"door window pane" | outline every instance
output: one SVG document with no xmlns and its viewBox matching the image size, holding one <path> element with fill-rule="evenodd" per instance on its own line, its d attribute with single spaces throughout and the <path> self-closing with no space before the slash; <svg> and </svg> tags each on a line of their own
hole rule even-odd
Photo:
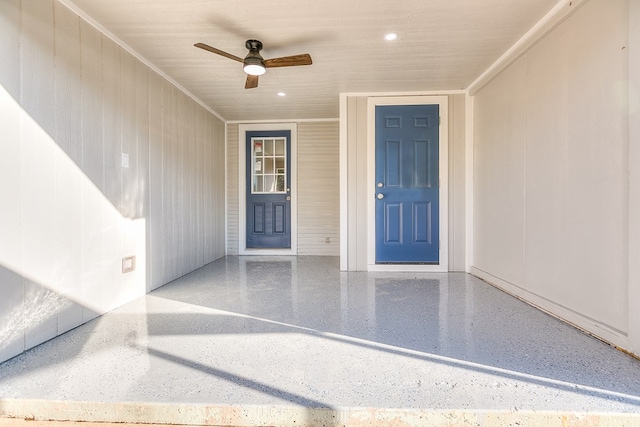
<svg viewBox="0 0 640 427">
<path fill-rule="evenodd" d="M 265 175 L 264 178 L 264 187 L 263 192 L 268 193 L 272 193 L 276 191 L 275 186 L 275 177 L 272 175 Z"/>
<path fill-rule="evenodd" d="M 251 152 L 252 160 L 252 194 L 285 193 L 287 188 L 286 175 L 286 138 L 252 138 L 252 148 Z"/>
<path fill-rule="evenodd" d="M 272 140 L 265 140 L 265 156 L 273 156 L 274 154 L 274 141 Z"/>
<path fill-rule="evenodd" d="M 264 172 L 265 174 L 272 175 L 274 172 L 274 159 L 272 158 L 265 158 L 264 161 Z"/>
<path fill-rule="evenodd" d="M 286 139 L 282 138 L 280 139 L 276 139 L 275 142 L 275 155 L 284 157 L 285 155 L 285 140 Z"/>
<path fill-rule="evenodd" d="M 256 176 L 254 179 L 254 192 L 260 193 L 263 192 L 263 176 Z"/>
</svg>

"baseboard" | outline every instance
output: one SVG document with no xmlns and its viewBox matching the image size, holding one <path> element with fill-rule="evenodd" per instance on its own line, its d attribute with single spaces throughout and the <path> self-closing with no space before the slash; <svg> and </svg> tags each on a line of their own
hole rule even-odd
<svg viewBox="0 0 640 427">
<path fill-rule="evenodd" d="M 531 292 L 515 284 L 500 278 L 478 268 L 472 266 L 469 273 L 501 290 L 538 309 L 580 330 L 585 333 L 637 358 L 640 358 L 627 349 L 631 348 L 628 336 L 622 332 L 613 329 L 605 324 L 597 321 Z"/>
</svg>

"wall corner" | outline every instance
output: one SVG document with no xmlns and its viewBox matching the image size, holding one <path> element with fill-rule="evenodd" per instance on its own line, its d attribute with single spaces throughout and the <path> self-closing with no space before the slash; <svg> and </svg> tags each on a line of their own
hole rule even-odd
<svg viewBox="0 0 640 427">
<path fill-rule="evenodd" d="M 466 198 L 465 205 L 465 272 L 470 273 L 473 266 L 474 228 L 474 97 L 467 91 L 465 103 L 465 160 L 465 194 Z"/>
<path fill-rule="evenodd" d="M 640 46 L 640 1 L 628 1 L 629 7 L 629 44 L 628 48 L 629 66 L 628 104 L 629 112 L 629 148 L 628 161 L 629 175 L 628 252 L 628 299 L 629 303 L 628 318 L 628 330 L 629 346 L 628 350 L 640 357 L 640 220 L 640 169 Z"/>
</svg>

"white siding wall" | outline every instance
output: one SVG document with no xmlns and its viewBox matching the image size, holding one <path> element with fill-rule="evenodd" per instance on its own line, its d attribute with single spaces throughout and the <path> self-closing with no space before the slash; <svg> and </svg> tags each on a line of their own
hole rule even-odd
<svg viewBox="0 0 640 427">
<path fill-rule="evenodd" d="M 450 133 L 449 142 L 449 202 L 450 206 L 449 213 L 449 271 L 466 271 L 466 149 L 465 145 L 466 139 L 465 117 L 466 113 L 465 95 L 455 95 L 448 98 L 450 103 L 449 126 Z"/>
<path fill-rule="evenodd" d="M 475 273 L 613 342 L 628 348 L 629 319 L 628 314 L 628 215 L 629 193 L 628 178 L 629 116 L 628 91 L 629 67 L 629 2 L 622 0 L 593 0 L 588 2 L 480 91 L 475 98 L 474 144 L 475 148 L 474 191 L 475 210 L 474 259 Z"/>
<path fill-rule="evenodd" d="M 347 156 L 341 160 L 347 163 L 347 209 L 348 215 L 343 224 L 347 231 L 347 271 L 366 271 L 368 267 L 368 227 L 367 196 L 368 192 L 367 173 L 367 98 L 363 96 L 358 97 L 350 96 L 347 101 L 346 125 L 347 129 Z"/>
<path fill-rule="evenodd" d="M 238 124 L 229 124 L 227 127 L 227 219 L 227 255 L 237 255 L 239 251 L 238 243 L 239 233 L 239 203 L 238 196 L 239 175 L 238 161 L 239 149 L 238 145 L 239 129 Z"/>
<path fill-rule="evenodd" d="M 0 4 L 0 124 L 0 237 L 0 362 L 60 334 L 219 257 L 224 256 L 224 124 L 101 33 L 54 0 L 3 0 Z M 136 255 L 137 269 L 129 274 L 121 274 L 122 257 Z M 129 168 L 122 168 L 122 152 L 129 155 Z"/>
<path fill-rule="evenodd" d="M 322 122 L 302 122 L 297 124 L 297 154 L 298 228 L 298 255 L 339 256 L 339 139 L 338 132 L 339 126 L 337 121 Z M 238 124 L 228 124 L 227 129 L 227 144 L 228 238 L 227 254 L 238 254 Z"/>
<path fill-rule="evenodd" d="M 347 96 L 346 109 L 346 124 L 347 156 L 344 160 L 347 164 L 346 188 L 347 194 L 347 217 L 344 224 L 347 230 L 347 252 L 346 269 L 350 271 L 366 271 L 368 267 L 368 202 L 367 157 L 368 150 L 367 125 L 368 113 L 366 96 Z M 449 164 L 449 192 L 448 196 L 449 212 L 449 271 L 465 271 L 465 265 L 465 121 L 465 96 L 461 94 L 449 95 L 449 150 L 448 154 Z"/>
<path fill-rule="evenodd" d="M 339 248 L 339 126 L 337 122 L 302 123 L 298 125 L 298 227 L 298 255 L 318 255 L 339 256 Z"/>
</svg>

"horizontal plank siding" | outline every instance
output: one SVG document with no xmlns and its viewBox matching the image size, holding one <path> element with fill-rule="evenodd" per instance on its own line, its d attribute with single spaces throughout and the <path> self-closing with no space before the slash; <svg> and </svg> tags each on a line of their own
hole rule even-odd
<svg viewBox="0 0 640 427">
<path fill-rule="evenodd" d="M 339 256 L 339 126 L 337 122 L 318 122 L 300 123 L 298 127 L 298 251 L 298 255 L 316 255 Z"/>
<path fill-rule="evenodd" d="M 239 250 L 238 246 L 239 230 L 239 217 L 238 182 L 239 178 L 238 159 L 238 124 L 229 124 L 227 127 L 227 190 L 228 194 L 227 199 L 227 255 L 237 255 Z"/>
</svg>

